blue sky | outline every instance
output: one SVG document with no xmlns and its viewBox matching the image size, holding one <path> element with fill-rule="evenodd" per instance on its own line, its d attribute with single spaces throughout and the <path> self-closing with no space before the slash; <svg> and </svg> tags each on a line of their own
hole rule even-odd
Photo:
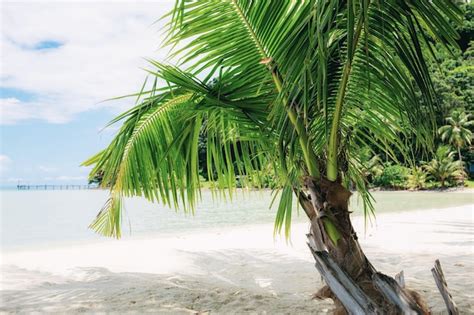
<svg viewBox="0 0 474 315">
<path fill-rule="evenodd" d="M 5 170 L 2 185 L 16 185 L 18 181 L 24 183 L 71 183 L 84 182 L 88 172 L 88 168 L 78 167 L 81 162 L 107 145 L 113 134 L 113 129 L 99 133 L 99 127 L 104 126 L 112 116 L 110 110 L 98 110 L 77 114 L 69 123 L 53 124 L 42 121 L 29 121 L 11 125 L 2 126 L 2 154 L 9 157 Z"/>
<path fill-rule="evenodd" d="M 145 74 L 142 68 L 147 66 L 145 58 L 164 60 L 167 52 L 159 48 L 161 40 L 160 24 L 153 23 L 172 7 L 173 0 L 151 1 L 95 1 L 71 2 L 63 0 L 55 2 L 28 1 L 20 2 L 2 2 L 2 17 L 0 99 L 1 136 L 0 151 L 0 186 L 11 186 L 19 183 L 43 184 L 62 183 L 86 183 L 88 169 L 79 167 L 81 162 L 105 146 L 111 140 L 116 128 L 99 132 L 110 119 L 133 104 L 133 100 L 101 102 L 106 99 L 135 92 L 141 87 Z"/>
</svg>

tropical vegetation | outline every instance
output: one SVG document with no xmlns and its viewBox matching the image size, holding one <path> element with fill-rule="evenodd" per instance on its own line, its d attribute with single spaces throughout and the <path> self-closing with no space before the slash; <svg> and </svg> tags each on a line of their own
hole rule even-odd
<svg viewBox="0 0 474 315">
<path fill-rule="evenodd" d="M 471 119 L 472 115 L 459 111 L 453 111 L 451 116 L 447 117 L 445 121 L 449 124 L 443 126 L 439 128 L 439 132 L 442 140 L 447 142 L 452 145 L 456 149 L 458 153 L 459 161 L 462 161 L 461 149 L 468 145 L 470 145 L 472 140 L 472 133 L 468 128 L 474 124 L 474 120 Z"/>
<path fill-rule="evenodd" d="M 102 183 L 110 188 L 111 197 L 90 226 L 101 234 L 120 237 L 122 199 L 127 196 L 140 196 L 191 212 L 199 199 L 202 174 L 222 193 L 232 195 L 234 187 L 265 187 L 265 174 L 270 174 L 274 188 L 280 192 L 274 229 L 289 234 L 294 198 L 312 223 L 308 241 L 313 251 L 326 252 L 347 274 L 373 302 L 373 306 L 383 313 L 395 312 L 396 308 L 375 287 L 373 280 L 376 271 L 363 253 L 351 224 L 348 203 L 351 188 L 357 190 L 363 199 L 367 216 L 374 211 L 367 178 L 380 178 L 395 187 L 410 174 L 397 163 L 416 165 L 415 155 L 428 156 L 434 148 L 438 105 L 429 63 L 438 47 L 454 53 L 459 45 L 457 27 L 462 24 L 461 9 L 450 0 L 426 1 L 393 0 L 303 1 L 198 0 L 194 1 L 178 0 L 174 9 L 165 17 L 169 20 L 165 45 L 171 48 L 170 58 L 178 61 L 173 65 L 150 60 L 149 79 L 135 96 L 137 104 L 110 123 L 121 123 L 121 128 L 109 146 L 85 163 L 94 166 L 93 175 L 103 171 Z M 323 289 L 318 296 L 334 298 L 338 309 L 345 308 L 330 290 Z M 367 149 L 379 158 L 368 158 L 358 154 Z M 381 158 L 396 164 L 380 169 Z M 426 310 L 425 305 L 418 299 L 417 309 Z M 404 289 L 407 295 L 415 293 Z"/>
<path fill-rule="evenodd" d="M 437 150 L 434 158 L 429 162 L 424 165 L 424 167 L 429 174 L 435 179 L 441 183 L 441 187 L 445 187 L 447 181 L 463 178 L 464 174 L 461 160 L 455 161 L 453 157 L 454 153 L 448 146 L 440 146 Z"/>
<path fill-rule="evenodd" d="M 426 187 L 427 175 L 423 168 L 421 167 L 416 166 L 411 169 L 410 173 L 407 177 L 407 183 L 406 187 L 413 190 L 417 190 L 422 189 Z"/>
</svg>

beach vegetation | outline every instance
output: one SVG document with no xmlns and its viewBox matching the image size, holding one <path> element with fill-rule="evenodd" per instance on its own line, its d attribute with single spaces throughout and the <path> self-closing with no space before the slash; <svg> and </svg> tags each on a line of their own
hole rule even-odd
<svg viewBox="0 0 474 315">
<path fill-rule="evenodd" d="M 426 188 L 427 178 L 427 174 L 423 167 L 417 166 L 416 166 L 411 169 L 409 175 L 408 173 L 406 187 L 411 190 L 418 190 Z"/>
<path fill-rule="evenodd" d="M 429 174 L 433 179 L 439 182 L 442 188 L 447 186 L 454 185 L 458 182 L 462 181 L 465 175 L 465 173 L 461 160 L 454 161 L 454 156 L 455 152 L 448 146 L 440 146 L 437 150 L 434 158 L 430 161 L 424 164 L 424 168 Z"/>
<path fill-rule="evenodd" d="M 403 189 L 407 187 L 407 183 L 408 177 L 410 173 L 410 169 L 402 165 L 387 163 L 383 168 L 380 174 L 374 178 L 374 185 L 377 187 L 389 188 L 394 189 Z"/>
<path fill-rule="evenodd" d="M 450 116 L 446 118 L 446 125 L 440 127 L 438 131 L 441 137 L 441 140 L 446 142 L 453 146 L 457 150 L 458 156 L 458 160 L 462 162 L 463 160 L 462 156 L 461 151 L 465 146 L 470 145 L 472 140 L 473 134 L 469 128 L 474 125 L 474 121 L 471 114 L 467 114 L 464 112 L 458 110 L 454 110 Z"/>
<path fill-rule="evenodd" d="M 466 180 L 465 183 L 466 187 L 470 188 L 474 188 L 474 181 L 472 180 Z"/>
</svg>

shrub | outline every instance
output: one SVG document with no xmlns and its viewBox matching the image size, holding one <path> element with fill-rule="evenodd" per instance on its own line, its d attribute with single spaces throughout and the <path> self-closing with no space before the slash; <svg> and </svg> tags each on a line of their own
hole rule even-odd
<svg viewBox="0 0 474 315">
<path fill-rule="evenodd" d="M 381 159 L 379 155 L 373 153 L 368 147 L 367 147 L 360 150 L 358 154 L 358 159 L 354 159 L 354 163 L 360 171 L 364 178 L 369 182 L 373 182 L 374 178 L 381 175 L 383 171 L 383 164 Z"/>
<path fill-rule="evenodd" d="M 407 178 L 410 173 L 409 169 L 403 166 L 399 165 L 395 165 L 387 164 L 380 175 L 374 178 L 374 183 L 376 186 L 385 187 L 389 188 L 402 189 L 406 187 L 406 182 Z"/>
<path fill-rule="evenodd" d="M 425 188 L 426 186 L 427 175 L 425 171 L 422 167 L 416 167 L 412 168 L 410 173 L 407 177 L 407 188 L 415 190 L 417 190 Z"/>
<path fill-rule="evenodd" d="M 433 159 L 429 162 L 424 165 L 425 170 L 430 174 L 433 179 L 440 182 L 442 188 L 448 186 L 452 183 L 456 183 L 462 180 L 465 175 L 464 169 L 461 161 L 454 161 L 454 152 L 447 146 L 440 146 L 437 150 L 435 155 Z"/>
</svg>

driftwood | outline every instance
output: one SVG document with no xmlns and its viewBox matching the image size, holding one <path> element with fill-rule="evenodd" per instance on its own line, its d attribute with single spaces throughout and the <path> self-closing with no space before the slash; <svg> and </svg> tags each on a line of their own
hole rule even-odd
<svg viewBox="0 0 474 315">
<path fill-rule="evenodd" d="M 379 314 L 383 313 L 376 305 L 346 273 L 331 259 L 327 251 L 319 251 L 315 250 L 315 245 L 310 234 L 308 236 L 308 246 L 316 261 L 315 265 L 322 277 L 338 300 L 342 303 L 349 314 Z M 401 314 L 425 314 L 413 298 L 403 290 L 404 283 L 404 278 L 403 271 L 397 275 L 397 281 L 381 273 L 375 273 L 372 279 L 377 289 L 394 305 L 399 309 Z"/>
<path fill-rule="evenodd" d="M 395 275 L 395 279 L 400 286 L 400 287 L 405 288 L 405 283 L 404 274 L 403 270 L 399 272 L 399 273 Z"/>
<path fill-rule="evenodd" d="M 378 314 L 376 306 L 364 292 L 359 288 L 357 284 L 353 282 L 339 266 L 331 259 L 326 251 L 315 251 L 309 242 L 308 245 L 316 261 L 316 267 L 328 285 L 350 314 Z"/>
<path fill-rule="evenodd" d="M 451 295 L 448 291 L 447 285 L 444 274 L 441 267 L 440 261 L 437 259 L 435 262 L 434 268 L 431 269 L 434 278 L 438 288 L 443 298 L 445 303 L 448 310 L 448 313 L 452 315 L 456 315 L 460 313 L 459 312 L 455 303 Z"/>
<path fill-rule="evenodd" d="M 423 314 L 423 311 L 419 307 L 416 301 L 404 291 L 402 287 L 394 279 L 378 272 L 373 275 L 373 280 L 377 288 L 383 293 L 385 297 L 398 307 L 400 311 L 404 314 Z"/>
<path fill-rule="evenodd" d="M 362 291 L 354 281 L 350 279 L 347 275 L 329 256 L 328 251 L 319 251 L 315 250 L 314 241 L 307 244 L 316 261 L 316 267 L 327 284 L 333 293 L 341 302 L 347 310 L 349 314 L 378 314 L 382 313 L 366 294 Z M 373 280 L 376 287 L 385 297 L 399 309 L 401 314 L 425 314 L 419 306 L 414 296 L 409 294 L 404 290 L 405 286 L 404 272 L 402 271 L 395 275 L 395 280 L 390 277 L 378 272 L 373 275 Z M 451 295 L 448 290 L 446 280 L 439 260 L 435 260 L 435 266 L 431 270 L 436 283 L 441 294 L 444 299 L 449 315 L 458 315 L 459 311 Z M 311 234 L 307 237 L 311 241 Z"/>
<path fill-rule="evenodd" d="M 304 180 L 304 184 L 309 194 L 301 190 L 295 190 L 298 200 L 311 222 L 310 232 L 307 236 L 310 250 L 316 261 L 316 266 L 327 285 L 315 294 L 315 298 L 331 298 L 335 303 L 335 313 L 342 314 L 347 312 L 351 314 L 430 314 L 429 307 L 420 295 L 415 291 L 405 288 L 405 283 L 403 271 L 396 276 L 397 280 L 377 272 L 367 259 L 360 246 L 357 235 L 351 223 L 348 203 L 351 193 L 336 181 L 330 181 L 324 178 L 317 179 L 307 176 Z M 339 232 L 337 240 L 333 240 L 330 229 L 335 229 Z"/>
</svg>

